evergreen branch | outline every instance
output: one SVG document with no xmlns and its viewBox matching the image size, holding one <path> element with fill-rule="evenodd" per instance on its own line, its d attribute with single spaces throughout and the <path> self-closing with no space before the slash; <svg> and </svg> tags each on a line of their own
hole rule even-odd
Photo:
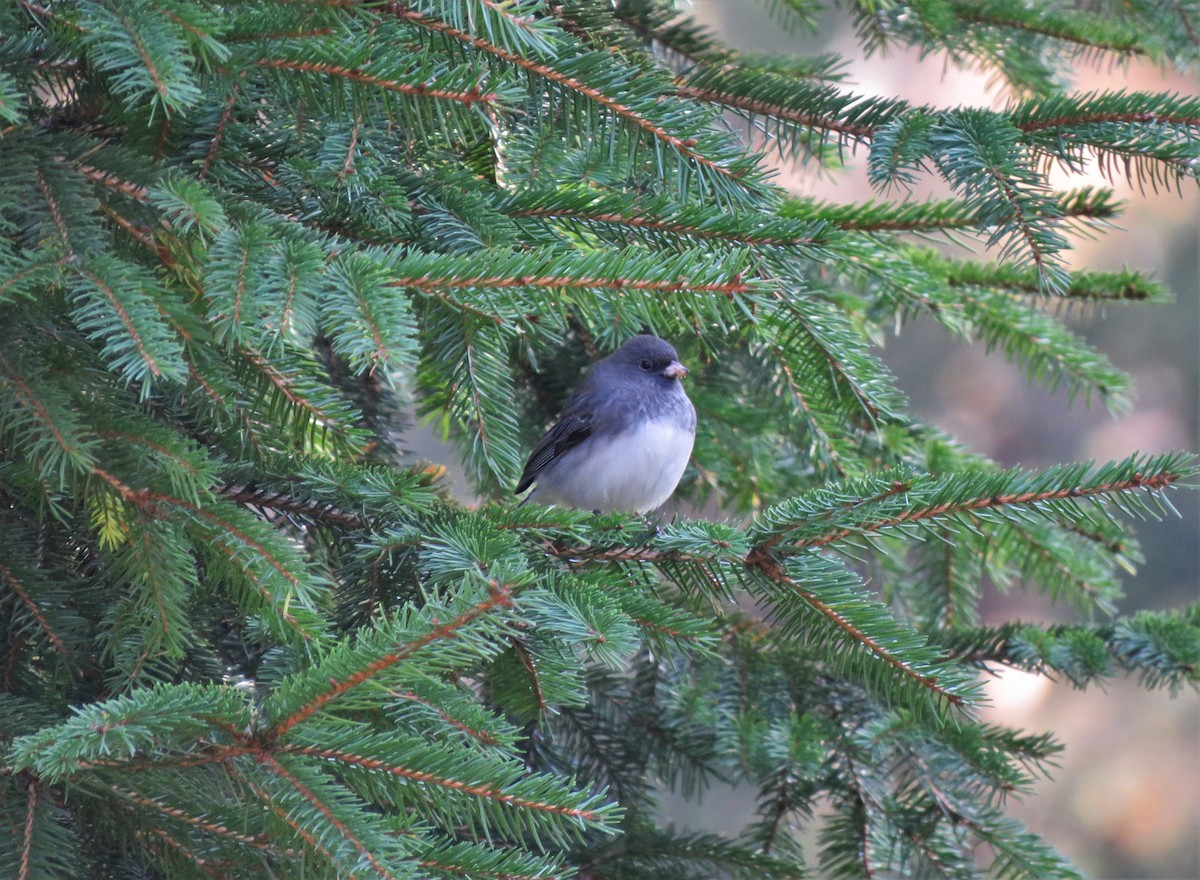
<svg viewBox="0 0 1200 880">
<path fill-rule="evenodd" d="M 897 623 L 883 606 L 867 602 L 848 581 L 849 573 L 830 560 L 810 554 L 788 561 L 768 540 L 751 547 L 744 544 L 744 538 L 735 545 L 713 547 L 706 563 L 736 563 L 763 577 L 762 584 L 752 578 L 747 582 L 762 598 L 776 606 L 776 617 L 792 632 L 803 627 L 810 637 L 816 637 L 812 622 L 790 600 L 796 597 L 839 635 L 838 644 L 851 643 L 922 691 L 959 708 L 966 705 L 972 690 L 945 664 L 943 656 L 928 649 L 913 633 Z M 644 563 L 660 566 L 680 561 L 676 554 L 664 555 L 660 548 L 650 547 L 639 550 L 627 549 L 618 558 L 602 552 L 589 557 L 589 550 L 579 551 L 575 558 Z M 704 558 L 693 552 L 683 563 L 694 565 Z M 855 667 L 855 674 L 878 675 L 867 668 Z M 668 546 L 676 539 L 669 534 L 663 536 Z M 919 705 L 919 700 L 909 700 L 910 705 Z"/>
<path fill-rule="evenodd" d="M 342 412 L 326 406 L 303 388 L 296 380 L 301 377 L 289 376 L 265 355 L 250 345 L 240 346 L 238 353 L 244 364 L 251 369 L 304 417 L 320 428 L 341 433 L 345 431 L 345 420 Z"/>
<path fill-rule="evenodd" d="M 890 284 L 877 303 L 885 310 L 903 315 L 910 312 L 927 313 L 956 334 L 985 341 L 990 348 L 1000 348 L 1010 360 L 1023 365 L 1032 376 L 1052 388 L 1064 382 L 1072 398 L 1082 392 L 1088 399 L 1096 392 L 1112 410 L 1119 411 L 1126 406 L 1130 379 L 1105 357 L 1038 304 L 1031 305 L 1016 298 L 1042 294 L 1040 274 L 1036 268 L 1005 263 L 970 266 L 945 259 L 932 250 L 903 249 L 895 256 L 912 262 L 912 283 Z M 1069 301 L 1153 297 L 1159 292 L 1157 286 L 1131 273 L 1083 273 L 1066 286 L 1062 298 Z"/>
<path fill-rule="evenodd" d="M 1196 176 L 1197 134 L 1200 130 L 1200 98 L 1180 96 L 1168 93 L 1096 92 L 1079 95 L 1056 96 L 1019 103 L 1007 114 L 1013 125 L 1025 135 L 1031 147 L 1049 160 L 1059 163 L 1069 171 L 1077 171 L 1089 152 L 1098 158 L 1103 172 L 1111 176 L 1110 165 L 1117 164 L 1127 177 L 1150 178 L 1156 184 L 1160 179 L 1178 182 Z"/>
<path fill-rule="evenodd" d="M 390 695 L 398 700 L 409 701 L 422 705 L 435 714 L 444 722 L 454 728 L 463 732 L 470 738 L 486 746 L 496 746 L 500 744 L 500 739 L 488 730 L 473 728 L 467 723 L 455 717 L 431 700 L 413 691 L 392 691 Z"/>
<path fill-rule="evenodd" d="M 233 111 L 241 94 L 241 84 L 235 82 L 218 119 L 203 162 L 197 175 L 197 179 L 202 181 L 211 170 L 225 133 L 227 127 L 233 115 Z"/>
<path fill-rule="evenodd" d="M 106 204 L 101 204 L 98 209 L 135 241 L 148 251 L 154 252 L 162 258 L 164 266 L 168 268 L 174 268 L 173 262 L 166 252 L 159 249 L 151 236 L 151 232 L 148 227 L 138 226 Z"/>
<path fill-rule="evenodd" d="M 896 642 L 896 633 L 889 633 L 886 641 L 874 637 L 850 619 L 847 615 L 822 599 L 814 592 L 805 588 L 774 555 L 761 548 L 754 548 L 746 558 L 746 566 L 757 570 L 772 584 L 799 597 L 829 623 L 845 635 L 847 639 L 925 691 L 956 707 L 962 708 L 968 705 L 968 697 L 960 686 L 953 684 L 943 684 L 936 676 L 921 671 L 917 665 L 906 659 L 888 644 Z M 828 563 L 812 556 L 810 562 L 817 563 L 817 568 Z"/>
<path fill-rule="evenodd" d="M 1036 274 L 1020 267 L 1005 263 L 984 264 L 965 261 L 944 260 L 929 254 L 929 258 L 919 257 L 918 262 L 923 268 L 940 277 L 951 288 L 978 288 L 1007 291 L 1015 295 L 1033 295 L 1041 293 Z M 1101 302 L 1110 301 L 1165 302 L 1168 296 L 1161 285 L 1130 269 L 1117 272 L 1073 272 L 1068 285 L 1062 294 L 1066 299 Z"/>
<path fill-rule="evenodd" d="M 413 858 L 418 866 L 427 871 L 455 877 L 480 878 L 484 880 L 559 880 L 563 875 L 563 868 L 557 859 L 516 850 L 500 850 L 465 841 L 449 841 L 433 844 Z"/>
<path fill-rule="evenodd" d="M 764 99 L 746 95 L 740 95 L 712 86 L 704 87 L 680 80 L 677 84 L 676 90 L 680 97 L 696 100 L 724 107 L 742 114 L 767 117 L 803 127 L 831 133 L 849 139 L 865 142 L 871 139 L 882 122 L 871 121 L 861 122 L 839 118 L 836 111 L 823 114 L 790 108 Z"/>
<path fill-rule="evenodd" d="M 149 74 L 160 100 L 166 103 L 170 97 L 167 86 L 163 81 L 163 77 L 157 69 L 154 61 L 148 53 L 145 42 L 134 30 L 133 24 L 127 16 L 120 20 L 133 39 L 134 46 Z"/>
<path fill-rule="evenodd" d="M 303 517 L 311 521 L 328 523 L 346 530 L 360 531 L 366 528 L 366 520 L 359 515 L 339 509 L 331 503 L 324 501 L 299 499 L 287 493 L 256 486 L 226 486 L 219 491 L 226 500 L 262 511 L 270 510 Z"/>
<path fill-rule="evenodd" d="M 19 864 L 17 876 L 18 880 L 29 880 L 32 876 L 30 872 L 30 861 L 34 840 L 34 825 L 37 807 L 38 791 L 38 783 L 36 778 L 30 778 L 25 783 L 26 794 L 25 819 Z"/>
<path fill-rule="evenodd" d="M 229 521 L 210 510 L 201 507 L 185 500 L 164 495 L 146 493 L 145 498 L 150 505 L 165 504 L 183 509 L 210 523 L 252 549 L 254 553 L 287 580 L 295 588 L 302 587 L 300 578 L 287 567 L 281 560 L 277 558 L 261 543 Z M 302 632 L 296 620 L 285 613 L 284 617 Z M 269 593 L 263 590 L 264 597 L 272 598 Z"/>
<path fill-rule="evenodd" d="M 1040 674 L 1060 674 L 1079 689 L 1113 676 L 1119 671 L 1137 675 L 1147 687 L 1167 687 L 1173 694 L 1185 685 L 1200 690 L 1200 607 L 1192 606 L 1179 612 L 1142 612 L 1113 624 L 1093 625 L 1070 624 L 1047 626 L 1015 622 L 938 632 L 937 639 L 954 658 L 977 665 L 1002 664 Z"/>
<path fill-rule="evenodd" d="M 417 345 L 416 321 L 408 298 L 395 295 L 389 288 L 393 286 L 386 268 L 365 255 L 351 254 L 333 261 L 324 274 L 328 292 L 321 304 L 321 326 L 330 339 L 334 352 L 343 358 L 351 369 L 360 372 L 372 371 L 382 366 L 396 370 L 415 367 Z"/>
<path fill-rule="evenodd" d="M 654 871 L 663 871 L 665 876 L 688 877 L 756 877 L 762 880 L 798 880 L 802 876 L 794 859 L 775 855 L 769 847 L 755 848 L 728 840 L 725 836 L 680 830 L 664 830 L 645 826 L 649 824 L 643 821 L 628 829 L 619 851 L 604 859 L 596 873 L 613 877 L 642 877 Z"/>
<path fill-rule="evenodd" d="M 666 199 L 644 200 L 620 194 L 558 188 L 551 191 L 528 190 L 509 197 L 499 208 L 504 214 L 518 220 L 530 219 L 555 221 L 568 228 L 610 228 L 617 236 L 626 236 L 631 232 L 667 241 L 700 242 L 714 240 L 746 247 L 798 248 L 823 246 L 836 239 L 822 216 L 806 218 L 809 222 L 793 222 L 767 214 L 753 214 L 703 206 L 688 206 Z"/>
<path fill-rule="evenodd" d="M 359 69 L 340 67 L 329 63 L 275 58 L 259 58 L 253 63 L 260 67 L 311 73 L 343 78 L 353 82 L 406 95 L 460 103 L 468 107 L 476 105 L 491 107 L 498 103 L 498 95 L 485 93 L 478 87 L 459 92 L 429 87 L 422 83 L 407 83 L 370 74 Z"/>
<path fill-rule="evenodd" d="M 40 169 L 35 169 L 33 174 L 39 189 L 46 203 L 63 247 L 65 255 L 72 258 L 75 254 L 60 205 Z"/>
<path fill-rule="evenodd" d="M 455 315 L 447 310 L 430 309 L 425 324 L 428 349 L 423 355 L 417 376 L 418 384 L 425 396 L 419 412 L 440 415 L 447 431 L 453 427 L 457 440 L 470 451 L 479 483 L 496 488 L 511 486 L 521 467 L 521 449 L 518 424 L 512 406 L 512 378 L 507 366 L 505 351 L 511 340 L 510 335 L 497 326 L 473 320 L 469 315 Z"/>
<path fill-rule="evenodd" d="M 438 0 L 432 3 L 426 1 L 425 8 L 433 7 L 437 12 L 427 14 L 434 15 L 461 32 L 481 35 L 515 55 L 533 55 L 539 58 L 551 59 L 564 50 L 563 34 L 555 20 L 548 15 L 542 0 L 519 0 L 515 3 L 504 0 Z"/>
<path fill-rule="evenodd" d="M 315 852 L 319 853 L 332 863 L 335 857 L 330 849 L 322 845 L 314 833 L 302 825 L 297 817 L 279 805 L 277 798 L 260 786 L 252 782 L 248 782 L 246 786 L 263 804 L 264 809 L 269 810 L 281 820 L 289 829 Z M 231 777 L 237 781 L 241 781 L 234 776 L 230 763 L 224 766 Z M 355 880 L 356 875 L 348 874 L 349 880 Z M 290 847 L 288 852 L 295 852 Z"/>
<path fill-rule="evenodd" d="M 389 0 L 384 8 L 399 19 L 438 33 L 500 59 L 506 63 L 566 90 L 577 94 L 649 136 L 656 142 L 669 148 L 687 162 L 708 173 L 716 180 L 722 180 L 753 191 L 757 189 L 753 164 L 745 161 L 728 161 L 712 157 L 697 149 L 698 138 L 675 134 L 627 101 L 623 101 L 611 94 L 589 85 L 584 78 L 572 75 L 545 62 L 519 55 L 489 41 L 414 10 L 405 3 Z M 558 59 L 560 66 L 565 59 L 561 54 Z"/>
<path fill-rule="evenodd" d="M 128 109 L 148 107 L 151 114 L 160 109 L 165 117 L 184 111 L 200 102 L 202 95 L 191 69 L 193 59 L 185 29 L 165 15 L 150 2 L 133 2 L 116 11 L 105 7 L 82 7 L 80 21 L 85 33 L 83 40 L 92 66 L 111 75 L 113 93 L 121 98 Z"/>
<path fill-rule="evenodd" d="M 44 282 L 55 274 L 54 270 L 67 264 L 66 257 L 55 257 L 47 260 L 27 262 L 23 267 L 14 271 L 9 266 L 5 266 L 7 277 L 0 279 L 0 301 L 7 305 L 19 298 L 30 296 L 26 290 Z"/>
<path fill-rule="evenodd" d="M 58 388 L 40 387 L 31 376 L 27 376 L 0 350 L 0 391 L 7 391 L 14 396 L 10 398 L 5 434 L 17 431 L 26 425 L 39 431 L 41 437 L 29 436 L 24 445 L 39 458 L 43 458 L 43 466 L 49 471 L 57 470 L 60 483 L 65 479 L 68 466 L 77 472 L 90 473 L 97 469 L 94 454 L 95 439 L 78 423 L 75 413 Z"/>
<path fill-rule="evenodd" d="M 555 880 L 559 875 L 555 873 L 523 873 L 508 871 L 481 871 L 461 865 L 430 859 L 425 859 L 417 862 L 418 866 L 426 870 L 457 876 L 488 878 L 492 880 Z"/>
<path fill-rule="evenodd" d="M 828 396 L 837 400 L 836 411 L 856 421 L 865 420 L 871 424 L 895 419 L 907 404 L 886 369 L 867 349 L 860 336 L 838 311 L 817 299 L 797 299 L 778 294 L 774 299 L 777 309 L 775 314 L 760 321 L 755 329 L 772 331 L 776 360 L 792 365 L 810 392 L 826 376 L 834 391 Z"/>
<path fill-rule="evenodd" d="M 182 349 L 157 310 L 139 288 L 138 278 L 123 271 L 119 265 L 108 261 L 95 261 L 90 265 L 76 267 L 74 272 L 89 284 L 79 288 L 80 304 L 76 312 L 76 320 L 84 331 L 105 339 L 104 353 L 131 379 L 138 380 L 146 370 L 155 378 L 164 378 L 164 372 L 169 378 L 181 379 L 183 374 Z M 108 313 L 115 314 L 120 323 L 121 332 L 115 332 Z M 95 291 L 100 293 L 102 306 L 96 302 Z"/>
<path fill-rule="evenodd" d="M 77 172 L 87 179 L 103 186 L 127 198 L 144 204 L 148 199 L 148 191 L 146 187 L 125 179 L 111 171 L 96 168 L 86 163 L 79 163 L 73 166 Z"/>
<path fill-rule="evenodd" d="M 1133 32 L 1088 14 L 1085 19 L 1076 14 L 1061 14 L 1052 8 L 1037 10 L 1036 17 L 1030 15 L 1029 8 L 1003 0 L 949 0 L 948 4 L 956 17 L 976 25 L 990 26 L 1028 33 L 1092 49 L 1128 55 L 1147 55 L 1148 49 Z"/>
<path fill-rule="evenodd" d="M 817 409 L 803 380 L 809 377 L 799 374 L 776 339 L 767 343 L 778 364 L 779 387 L 786 392 L 784 399 L 790 400 L 803 423 L 810 440 L 813 459 L 818 462 L 827 462 L 833 473 L 840 477 L 846 476 L 846 466 L 843 462 L 835 431 L 830 423 L 829 414 Z"/>
<path fill-rule="evenodd" d="M 1108 560 L 1101 561 L 1096 555 L 1096 548 L 1087 545 L 1093 552 L 1089 554 L 1080 552 L 1076 547 L 1062 540 L 1060 533 L 1010 523 L 1006 529 L 997 534 L 995 544 L 1004 547 L 1008 542 L 1009 533 L 1017 539 L 1012 553 L 1024 579 L 1037 580 L 1056 601 L 1066 594 L 1085 611 L 1097 609 L 1110 614 L 1115 612 L 1115 601 L 1121 594 Z M 990 566 L 990 574 L 995 582 L 1002 586 L 1006 579 L 1005 574 Z"/>
<path fill-rule="evenodd" d="M 948 114 L 934 126 L 931 136 L 935 162 L 946 179 L 966 198 L 982 204 L 982 216 L 994 230 L 987 244 L 992 245 L 1007 237 L 1010 241 L 1001 251 L 1002 257 L 1020 249 L 1031 258 L 1046 286 L 1055 291 L 1063 285 L 1065 275 L 1052 258 L 1068 244 L 1055 229 L 1053 204 L 1044 193 L 1045 184 L 1020 154 L 1015 128 L 1000 116 L 986 112 L 957 111 Z"/>
<path fill-rule="evenodd" d="M 319 758 L 376 772 L 381 772 L 433 788 L 441 788 L 508 807 L 542 812 L 580 821 L 597 822 L 602 820 L 602 814 L 596 810 L 575 808 L 518 796 L 500 788 L 486 785 L 473 785 L 462 780 L 442 776 L 408 767 L 390 764 L 385 761 L 333 748 L 287 744 L 281 749 L 285 753 Z"/>
<path fill-rule="evenodd" d="M 1005 472 L 926 476 L 897 473 L 894 478 L 874 477 L 860 484 L 848 480 L 849 491 L 819 490 L 765 511 L 753 531 L 763 536 L 753 552 L 758 560 L 784 542 L 787 551 L 809 550 L 910 525 L 951 520 L 959 515 L 993 513 L 1001 518 L 1021 518 L 1021 507 L 1051 510 L 1070 517 L 1070 510 L 1081 501 L 1106 499 L 1132 513 L 1140 509 L 1132 506 L 1134 492 L 1158 493 L 1195 475 L 1195 465 L 1188 455 L 1173 454 L 1154 457 L 1135 456 L 1099 467 L 1089 464 L 1052 468 L 1039 473 L 1016 469 Z"/>
<path fill-rule="evenodd" d="M 358 852 L 360 859 L 365 860 L 379 877 L 394 880 L 394 876 L 376 857 L 371 847 L 367 846 L 337 814 L 334 810 L 319 797 L 294 774 L 278 762 L 270 752 L 264 751 L 260 753 L 259 760 L 274 773 L 288 784 L 306 801 L 318 811 L 326 822 L 330 825 Z"/>
<path fill-rule="evenodd" d="M 55 13 L 52 9 L 30 0 L 18 0 L 19 4 L 34 16 L 50 20 L 61 26 L 69 28 L 79 33 L 89 33 L 88 29 L 72 18 Z"/>
<path fill-rule="evenodd" d="M 65 658 L 70 659 L 73 652 L 52 626 L 34 598 L 34 594 L 4 564 L 0 562 L 0 577 L 8 586 L 27 609 L 56 650 Z"/>
<path fill-rule="evenodd" d="M 177 436 L 167 434 L 167 439 L 162 439 L 162 434 L 151 426 L 133 422 L 146 433 L 136 434 L 129 430 L 107 428 L 98 430 L 97 435 L 106 441 L 129 445 L 146 449 L 153 453 L 156 458 L 169 462 L 170 466 L 184 473 L 187 481 L 198 486 L 207 483 L 207 477 L 203 471 L 207 460 L 196 454 L 196 450 L 192 447 L 184 445 Z"/>
<path fill-rule="evenodd" d="M 511 607 L 516 585 L 489 581 L 487 598 L 473 604 L 452 619 L 430 627 L 423 633 L 394 649 L 374 657 L 339 680 L 330 680 L 324 689 L 312 694 L 291 713 L 272 722 L 269 736 L 274 739 L 281 737 L 293 728 L 348 692 L 411 657 L 433 643 L 453 638 L 468 625 L 490 614 L 496 609 Z"/>
<path fill-rule="evenodd" d="M 173 769 L 221 766 L 231 759 L 256 753 L 257 746 L 224 746 L 208 747 L 201 751 L 182 754 L 158 755 L 125 759 L 101 758 L 77 761 L 72 769 L 85 771 L 115 769 L 122 772 L 155 773 L 167 769 Z"/>
<path fill-rule="evenodd" d="M 1032 880 L 1083 880 L 1083 876 L 1041 839 L 1025 830 L 1020 823 L 988 808 L 973 816 L 956 813 L 955 820 L 972 831 L 977 839 L 988 846 L 996 854 L 993 864 L 998 876 Z"/>
<path fill-rule="evenodd" d="M 1184 28 L 1191 43 L 1200 49 L 1200 32 L 1192 22 L 1188 10 L 1184 8 L 1183 0 L 1175 0 L 1174 6 Z"/>
<path fill-rule="evenodd" d="M 250 835 L 239 831 L 225 824 L 162 802 L 161 800 L 143 795 L 132 789 L 111 783 L 108 787 L 123 800 L 129 801 L 144 809 L 154 811 L 170 817 L 170 818 L 218 837 L 229 839 L 239 844 L 267 851 L 275 851 L 268 839 L 261 835 Z"/>
<path fill-rule="evenodd" d="M 15 739 L 12 744 L 13 767 L 35 771 L 45 781 L 58 782 L 75 775 L 77 771 L 106 767 L 152 770 L 156 767 L 211 764 L 230 754 L 232 747 L 219 742 L 230 728 L 245 729 L 249 721 L 245 696 L 229 686 L 190 684 L 159 684 L 133 693 L 94 702 L 76 709 L 69 719 Z M 205 740 L 214 754 L 197 754 L 197 740 Z"/>
<path fill-rule="evenodd" d="M 156 840 L 167 846 L 171 852 L 180 855 L 199 870 L 214 880 L 220 880 L 220 865 L 214 865 L 211 860 L 202 857 L 160 827 L 147 832 L 139 829 L 134 832 L 135 838 L 144 841 L 149 840 L 152 846 Z"/>
<path fill-rule="evenodd" d="M 757 290 L 761 285 L 741 276 L 746 256 L 738 253 L 729 265 L 705 266 L 690 277 L 680 275 L 678 270 L 685 264 L 697 268 L 690 254 L 668 259 L 631 250 L 615 253 L 600 252 L 583 256 L 556 249 L 519 255 L 491 254 L 499 272 L 479 274 L 480 255 L 454 259 L 439 255 L 409 254 L 391 265 L 392 276 L 386 286 L 410 288 L 429 295 L 444 290 L 483 288 L 487 289 L 530 288 L 549 291 L 568 290 L 643 291 L 668 294 L 689 291 L 720 294 L 729 298 Z M 551 274 L 545 271 L 552 267 L 559 269 Z"/>
<path fill-rule="evenodd" d="M 1059 129 L 1063 130 L 1078 129 L 1087 126 L 1115 124 L 1125 126 L 1142 123 L 1147 125 L 1188 129 L 1200 128 L 1200 98 L 1188 98 L 1167 94 L 1107 92 L 1028 102 L 1018 105 L 1011 113 L 1013 125 L 1022 131 L 1030 134 Z"/>
<path fill-rule="evenodd" d="M 219 503 L 198 504 L 188 499 L 141 489 L 129 498 L 148 516 L 160 515 L 164 507 L 181 511 L 202 539 L 202 549 L 214 548 L 263 601 L 263 609 L 270 611 L 266 618 L 280 636 L 307 641 L 319 639 L 321 631 L 312 608 L 317 579 L 308 573 L 293 547 L 276 541 L 268 527 L 254 535 L 261 526 L 260 521 L 236 507 Z M 277 575 L 283 584 L 274 583 Z"/>
<path fill-rule="evenodd" d="M 810 222 L 820 220 L 845 231 L 878 233 L 897 232 L 917 232 L 983 228 L 992 223 L 1005 223 L 1010 218 L 983 218 L 978 209 L 965 200 L 883 202 L 871 201 L 859 204 L 840 204 L 793 197 L 785 200 L 779 214 L 786 218 Z M 1113 192 L 1107 189 L 1084 188 L 1063 193 L 1057 197 L 1057 215 L 1065 220 L 1075 219 L 1099 224 L 1114 218 L 1119 213 L 1119 205 L 1113 201 Z"/>
<path fill-rule="evenodd" d="M 1089 398 L 1094 390 L 1112 411 L 1120 412 L 1127 408 L 1130 381 L 1126 375 L 1113 367 L 1106 357 L 1093 350 L 1055 319 L 1026 304 L 1017 302 L 1008 297 L 981 295 L 961 296 L 965 316 L 977 329 L 978 336 L 990 346 L 1000 347 L 1011 360 L 1025 363 L 1028 372 L 1052 389 L 1064 379 L 1071 397 L 1082 391 Z"/>
<path fill-rule="evenodd" d="M 527 674 L 534 702 L 541 714 L 549 710 L 549 705 L 545 698 L 541 684 L 537 666 L 525 645 L 519 639 L 513 638 L 510 642 L 513 650 L 519 660 L 520 664 Z"/>
<path fill-rule="evenodd" d="M 687 62 L 718 64 L 736 62 L 736 54 L 718 42 L 717 38 L 690 18 L 680 15 L 677 7 L 650 2 L 621 2 L 614 7 L 612 15 L 633 37 L 639 49 L 649 42 L 658 44 L 677 58 Z"/>
<path fill-rule="evenodd" d="M 718 293 L 729 297 L 755 289 L 753 285 L 738 278 L 725 282 L 707 283 L 684 280 L 659 280 L 589 277 L 551 276 L 500 277 L 490 276 L 456 279 L 448 286 L 463 287 L 535 287 L 551 290 L 569 288 L 578 288 L 600 290 L 642 290 L 652 292 L 675 293 L 689 290 L 704 293 Z M 410 277 L 393 280 L 392 285 L 426 289 L 446 283 L 444 279 L 425 279 Z"/>
</svg>

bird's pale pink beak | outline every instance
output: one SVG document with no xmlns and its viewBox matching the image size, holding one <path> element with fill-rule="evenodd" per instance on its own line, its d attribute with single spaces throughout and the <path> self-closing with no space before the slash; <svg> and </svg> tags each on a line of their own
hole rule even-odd
<svg viewBox="0 0 1200 880">
<path fill-rule="evenodd" d="M 664 369 L 663 374 L 668 377 L 674 379 L 680 379 L 686 376 L 690 371 L 677 361 L 673 361 Z"/>
</svg>

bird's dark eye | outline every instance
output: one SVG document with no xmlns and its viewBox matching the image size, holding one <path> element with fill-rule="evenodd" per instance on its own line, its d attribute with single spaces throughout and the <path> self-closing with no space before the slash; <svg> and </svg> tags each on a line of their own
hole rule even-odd
<svg viewBox="0 0 1200 880">
<path fill-rule="evenodd" d="M 640 363 L 641 369 L 645 371 L 649 371 L 653 368 L 653 364 L 651 360 L 647 359 L 643 359 Z"/>
</svg>

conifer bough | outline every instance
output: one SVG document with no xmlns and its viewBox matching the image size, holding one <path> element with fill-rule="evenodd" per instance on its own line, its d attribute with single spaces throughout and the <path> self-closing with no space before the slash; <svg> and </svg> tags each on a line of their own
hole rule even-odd
<svg viewBox="0 0 1200 880">
<path fill-rule="evenodd" d="M 1066 65 L 1135 55 L 1184 70 L 1197 62 L 1195 3 L 1123 2 L 1080 13 L 1070 3 L 843 2 L 867 48 L 904 43 L 993 69 L 1014 95 L 1004 110 L 928 105 L 855 95 L 837 58 L 743 55 L 658 0 L 215 3 L 174 0 L 15 0 L 0 11 L 0 757 L 0 873 L 7 877 L 691 877 L 1078 877 L 1066 860 L 1003 813 L 1003 799 L 1045 773 L 1058 743 L 976 720 L 983 671 L 1004 664 L 1086 685 L 1121 673 L 1172 692 L 1197 686 L 1200 643 L 1197 609 L 1115 616 L 1120 571 L 1140 560 L 1126 520 L 1167 510 L 1166 491 L 1195 477 L 1192 458 L 1177 452 L 1031 471 L 1001 469 L 915 419 L 872 343 L 885 328 L 927 314 L 964 339 L 983 340 L 1044 384 L 1124 409 L 1129 380 L 1064 323 L 1056 302 L 1126 304 L 1165 296 L 1143 272 L 1067 272 L 1068 231 L 1102 232 L 1122 210 L 1109 189 L 1054 190 L 1046 175 L 1088 163 L 1152 187 L 1190 184 L 1200 167 L 1200 98 L 1170 93 L 1078 92 L 1063 87 Z M 682 494 L 719 500 L 730 520 L 679 517 L 652 531 L 639 519 L 504 502 L 527 452 L 589 362 L 643 327 L 680 343 L 694 371 L 701 432 Z M 864 203 L 817 202 L 781 192 L 745 135 L 785 161 L 813 166 L 857 150 L 879 197 Z M 752 819 L 722 836 L 674 829 L 658 799 L 731 782 L 758 793 Z M 1084 615 L 1073 625 L 984 624 L 978 606 L 989 585 L 1041 591 Z M 459 461 L 422 463 L 410 448 L 414 411 L 458 444 Z M 926 241 L 944 235 L 978 239 L 978 258 L 952 261 Z M 804 28 L 821 3 L 770 2 L 781 24 Z M 452 499 L 438 475 L 462 464 L 477 504 Z M 903 198 L 907 185 L 940 178 L 950 197 L 926 203 Z M 798 840 L 815 826 L 819 847 L 803 852 Z"/>
</svg>

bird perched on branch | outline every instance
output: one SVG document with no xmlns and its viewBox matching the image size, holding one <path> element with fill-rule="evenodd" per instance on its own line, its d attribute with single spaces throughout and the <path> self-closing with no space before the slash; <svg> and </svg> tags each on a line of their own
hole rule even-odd
<svg viewBox="0 0 1200 880">
<path fill-rule="evenodd" d="M 653 335 L 643 334 L 633 337 L 593 367 L 580 387 L 569 397 L 559 419 L 531 453 L 515 491 L 518 495 L 533 484 L 535 490 L 525 499 L 601 512 L 635 511 L 641 515 L 662 505 L 674 492 L 689 459 L 695 438 L 696 412 L 680 381 L 688 373 L 671 344 Z"/>
</svg>

